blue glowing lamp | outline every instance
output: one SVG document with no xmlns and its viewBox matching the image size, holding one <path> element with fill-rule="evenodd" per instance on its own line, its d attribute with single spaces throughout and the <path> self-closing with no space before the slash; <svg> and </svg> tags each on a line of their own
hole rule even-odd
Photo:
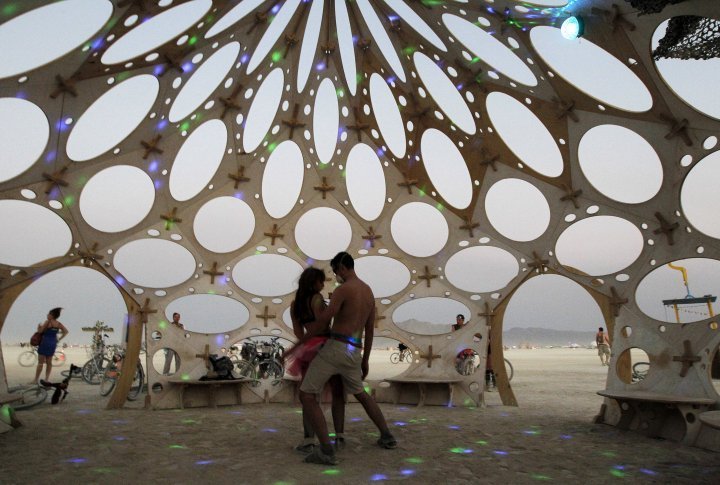
<svg viewBox="0 0 720 485">
<path fill-rule="evenodd" d="M 564 38 L 571 40 L 576 39 L 584 34 L 584 22 L 582 18 L 578 16 L 573 16 L 568 18 L 562 23 L 561 28 L 561 33 Z"/>
</svg>

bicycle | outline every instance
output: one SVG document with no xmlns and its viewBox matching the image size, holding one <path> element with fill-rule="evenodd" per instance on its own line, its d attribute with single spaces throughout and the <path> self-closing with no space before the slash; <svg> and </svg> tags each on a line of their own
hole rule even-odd
<svg viewBox="0 0 720 485">
<path fill-rule="evenodd" d="M 390 355 L 390 359 L 391 363 L 396 364 L 400 362 L 413 363 L 413 355 L 411 350 L 408 348 L 400 352 L 399 350 L 394 352 Z"/>
<path fill-rule="evenodd" d="M 93 337 L 93 347 L 91 353 L 91 357 L 82 367 L 82 377 L 85 382 L 92 385 L 96 385 L 100 384 L 104 371 L 110 364 L 110 359 L 106 356 L 106 352 L 113 352 L 112 348 L 106 349 L 104 338 L 108 335 L 101 336 Z M 111 357 L 114 354 L 110 353 Z"/>
<path fill-rule="evenodd" d="M 645 378 L 650 368 L 650 362 L 636 362 L 632 367 L 632 373 L 631 375 L 632 383 L 636 383 L 639 382 Z"/>
<path fill-rule="evenodd" d="M 112 392 L 120 375 L 125 356 L 125 351 L 116 347 L 109 365 L 103 371 L 100 383 L 100 394 L 105 397 Z M 138 360 L 132 384 L 127 396 L 128 401 L 135 401 L 144 388 L 145 376 L 144 370 L 139 360 Z"/>
<path fill-rule="evenodd" d="M 8 389 L 8 394 L 12 396 L 19 392 L 21 397 L 19 400 L 15 401 L 10 404 L 13 409 L 18 410 L 29 409 L 45 401 L 47 397 L 47 390 L 39 385 L 35 384 L 28 386 L 15 386 Z"/>
<path fill-rule="evenodd" d="M 38 364 L 38 355 L 37 351 L 38 347 L 34 346 L 33 345 L 32 350 L 27 350 L 19 354 L 18 359 L 18 363 L 23 367 L 31 367 Z M 66 357 L 65 353 L 61 350 L 56 350 L 55 354 L 53 355 L 52 364 L 53 366 L 62 367 L 65 363 Z"/>
</svg>

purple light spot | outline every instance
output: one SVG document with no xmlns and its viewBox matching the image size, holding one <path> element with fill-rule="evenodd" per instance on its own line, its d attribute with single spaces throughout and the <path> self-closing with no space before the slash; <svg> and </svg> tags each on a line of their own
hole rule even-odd
<svg viewBox="0 0 720 485">
<path fill-rule="evenodd" d="M 378 156 L 378 157 L 382 157 L 384 154 L 382 150 L 383 149 L 378 148 L 376 152 Z"/>
<path fill-rule="evenodd" d="M 454 430 L 459 430 L 460 428 L 460 426 L 456 425 L 449 425 L 448 428 Z"/>
<path fill-rule="evenodd" d="M 192 71 L 194 67 L 192 63 L 191 62 L 187 62 L 183 64 L 182 65 L 182 69 L 184 73 L 190 72 Z"/>
<path fill-rule="evenodd" d="M 154 181 L 154 186 L 158 191 L 162 186 L 162 181 L 158 179 Z"/>
<path fill-rule="evenodd" d="M 625 470 L 626 467 L 623 465 L 614 465 L 613 468 L 619 470 Z"/>
<path fill-rule="evenodd" d="M 411 469 L 404 469 L 400 471 L 400 473 L 401 475 L 406 476 L 414 475 L 415 474 L 415 470 Z"/>
<path fill-rule="evenodd" d="M 128 438 L 126 438 L 122 436 L 114 436 L 113 439 L 117 441 L 124 441 Z"/>
<path fill-rule="evenodd" d="M 573 438 L 572 437 L 571 435 L 563 434 L 565 435 L 560 435 L 560 438 L 564 440 L 568 440 Z"/>
<path fill-rule="evenodd" d="M 326 64 L 324 62 L 320 62 L 316 64 L 316 70 L 321 71 L 325 69 L 326 68 Z"/>
<path fill-rule="evenodd" d="M 315 260 L 312 258 L 307 258 L 306 261 L 306 265 L 308 266 L 312 266 L 314 264 Z"/>
<path fill-rule="evenodd" d="M 96 50 L 102 47 L 103 43 L 103 39 L 101 38 L 99 38 L 92 42 L 91 47 L 94 50 Z"/>
<path fill-rule="evenodd" d="M 395 15 L 388 15 L 388 19 L 392 22 L 399 20 L 399 17 Z"/>
<path fill-rule="evenodd" d="M 111 422 L 114 424 L 126 424 L 130 421 L 126 420 L 119 419 L 117 420 L 112 420 Z"/>
<path fill-rule="evenodd" d="M 371 476 L 370 480 L 373 481 L 379 481 L 386 480 L 388 479 L 387 475 L 381 474 L 375 474 Z"/>
<path fill-rule="evenodd" d="M 64 120 L 59 120 L 55 123 L 55 127 L 57 131 L 62 132 L 66 131 L 68 129 L 68 125 L 66 124 L 65 124 Z"/>
<path fill-rule="evenodd" d="M 503 413 L 505 412 L 499 414 L 501 415 L 499 416 L 503 417 L 507 417 L 510 415 L 507 413 Z"/>
<path fill-rule="evenodd" d="M 648 475 L 654 476 L 658 475 L 658 473 L 652 470 L 644 468 L 642 468 L 641 467 L 640 472 Z"/>
<path fill-rule="evenodd" d="M 264 432 L 275 433 L 277 432 L 277 429 L 269 428 L 264 428 L 263 430 Z"/>
<path fill-rule="evenodd" d="M 15 96 L 16 98 L 25 100 L 26 98 L 27 100 L 27 94 L 23 91 L 18 91 Z"/>
<path fill-rule="evenodd" d="M 160 120 L 157 125 L 157 129 L 160 131 L 164 130 L 168 125 L 168 121 L 165 119 L 161 120 Z"/>
<path fill-rule="evenodd" d="M 220 345 L 221 347 L 224 342 L 224 338 L 223 335 L 219 334 L 215 337 L 216 343 L 219 347 Z"/>
<path fill-rule="evenodd" d="M 85 463 L 87 460 L 83 458 L 72 458 L 64 461 L 67 463 Z"/>
<path fill-rule="evenodd" d="M 149 165 L 148 170 L 151 172 L 156 172 L 158 168 L 158 162 L 157 160 L 153 160 Z"/>
<path fill-rule="evenodd" d="M 406 426 L 407 424 L 406 422 L 398 421 L 394 422 L 394 425 L 399 426 Z"/>
<path fill-rule="evenodd" d="M 279 11 L 280 7 L 280 4 L 276 4 L 276 5 L 272 7 L 271 12 L 271 13 L 275 14 Z"/>
<path fill-rule="evenodd" d="M 46 156 L 46 160 L 47 162 L 51 162 L 55 160 L 56 158 L 57 152 L 54 150 L 50 150 Z"/>
<path fill-rule="evenodd" d="M 508 455 L 508 452 L 500 450 L 495 450 L 493 453 L 497 455 L 504 456 Z"/>
<path fill-rule="evenodd" d="M 206 465 L 211 464 L 214 462 L 211 460 L 200 460 L 195 462 L 196 465 Z"/>
<path fill-rule="evenodd" d="M 362 421 L 362 418 L 358 417 L 354 417 L 349 420 L 352 422 L 357 422 Z"/>
<path fill-rule="evenodd" d="M 229 414 L 237 415 L 241 415 L 243 414 L 242 411 L 229 411 Z"/>
<path fill-rule="evenodd" d="M 115 280 L 117 284 L 122 286 L 123 285 L 127 282 L 126 281 L 122 276 L 119 275 L 115 277 Z"/>
<path fill-rule="evenodd" d="M 399 407 L 398 406 L 398 410 L 403 411 L 407 411 L 408 409 L 407 407 L 403 406 Z"/>
<path fill-rule="evenodd" d="M 248 61 L 249 57 L 249 55 L 247 54 L 245 54 L 241 57 L 240 62 L 242 63 L 246 63 Z"/>
<path fill-rule="evenodd" d="M 162 65 L 156 65 L 153 70 L 153 72 L 155 76 L 159 76 L 163 73 L 164 69 Z"/>
<path fill-rule="evenodd" d="M 76 414 L 91 414 L 95 411 L 86 409 L 82 409 L 77 411 L 76 410 Z"/>
</svg>

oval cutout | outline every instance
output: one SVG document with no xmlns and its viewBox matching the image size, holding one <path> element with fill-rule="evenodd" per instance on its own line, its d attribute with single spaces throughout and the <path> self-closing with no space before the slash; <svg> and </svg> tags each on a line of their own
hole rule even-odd
<svg viewBox="0 0 720 485">
<path fill-rule="evenodd" d="M 461 153 L 450 138 L 437 129 L 429 128 L 423 134 L 421 140 L 421 154 L 426 171 L 432 183 L 443 198 L 452 206 L 459 209 L 467 208 L 470 204 L 472 199 L 472 182 L 467 165 Z"/>
<path fill-rule="evenodd" d="M 386 181 L 381 163 L 374 150 L 364 143 L 358 143 L 353 147 L 348 155 L 346 167 L 346 184 L 349 198 L 357 214 L 367 221 L 372 221 L 378 218 L 382 212 L 385 203 L 386 189 Z"/>
<path fill-rule="evenodd" d="M 299 0 L 288 0 L 281 6 L 279 11 L 274 11 L 274 17 L 256 46 L 253 54 L 248 64 L 247 74 L 251 74 L 255 70 L 266 57 L 288 25 L 301 1 Z"/>
<path fill-rule="evenodd" d="M 184 296 L 171 302 L 165 309 L 165 315 L 170 323 L 173 313 L 180 313 L 181 317 L 180 321 L 186 331 L 210 334 L 228 332 L 239 328 L 249 321 L 250 315 L 248 308 L 242 303 L 234 299 L 225 296 L 209 294 L 198 294 Z"/>
<path fill-rule="evenodd" d="M 246 152 L 250 153 L 259 147 L 273 122 L 282 97 L 284 81 L 284 76 L 283 72 L 280 68 L 276 68 L 268 75 L 258 89 L 247 116 L 243 138 L 243 147 Z"/>
<path fill-rule="evenodd" d="M 440 67 L 428 57 L 424 54 L 420 52 L 415 52 L 413 59 L 419 76 L 430 94 L 437 104 L 450 119 L 454 124 L 464 132 L 471 135 L 476 133 L 476 129 L 475 122 L 469 109 L 462 96 L 454 85 Z"/>
<path fill-rule="evenodd" d="M 101 63 L 108 65 L 112 65 L 121 63 L 152 51 L 189 29 L 205 15 L 212 6 L 212 0 L 191 0 L 162 12 L 146 21 L 140 23 L 134 28 L 112 43 L 102 56 Z"/>
<path fill-rule="evenodd" d="M 210 251 L 218 253 L 228 253 L 239 249 L 249 241 L 253 234 L 255 227 L 255 218 L 252 210 L 248 204 L 238 198 L 226 196 L 216 198 L 207 202 L 198 210 L 193 223 L 194 234 L 201 245 Z"/>
<path fill-rule="evenodd" d="M 66 149 L 67 154 L 70 159 L 77 162 L 83 162 L 101 155 L 114 147 L 135 130 L 149 112 L 156 100 L 159 90 L 159 82 L 153 75 L 142 74 L 126 80 L 110 89 L 96 100 L 92 104 L 78 119 L 68 137 Z"/>
<path fill-rule="evenodd" d="M 205 38 L 210 38 L 222 32 L 241 20 L 256 9 L 255 8 L 262 4 L 266 0 L 244 0 L 234 7 L 222 17 L 209 29 L 205 35 Z"/>
<path fill-rule="evenodd" d="M 720 213 L 716 210 L 707 210 L 717 206 L 717 192 L 715 182 L 720 175 L 720 151 L 716 151 L 697 162 L 687 175 L 680 191 L 680 199 L 682 210 L 687 219 L 697 230 L 706 235 L 715 238 L 720 238 Z"/>
<path fill-rule="evenodd" d="M 383 77 L 377 73 L 373 73 L 370 78 L 370 94 L 373 112 L 375 116 L 380 131 L 388 147 L 394 155 L 400 158 L 404 157 L 406 153 L 406 139 L 402 116 L 398 108 L 398 104 L 389 87 Z"/>
<path fill-rule="evenodd" d="M 0 98 L 0 113 L 4 114 L 0 119 L 0 170 L 0 182 L 4 182 L 24 173 L 38 160 L 46 148 L 49 138 L 49 126 L 47 118 L 43 111 L 35 104 L 21 98 Z"/>
<path fill-rule="evenodd" d="M 45 65 L 61 57 L 75 49 L 101 29 L 110 18 L 113 12 L 113 4 L 106 0 L 64 0 L 36 8 L 3 23 L 0 27 L 0 68 L 0 79 L 17 75 Z M 6 3 L 6 8 L 13 9 L 18 6 Z"/>
<path fill-rule="evenodd" d="M 288 140 L 279 144 L 271 154 L 265 167 L 262 180 L 262 198 L 265 209 L 272 218 L 279 219 L 285 217 L 295 205 L 301 192 L 304 174 L 304 169 L 302 152 L 295 142 Z"/>
<path fill-rule="evenodd" d="M 295 229 L 295 239 L 298 246 L 305 254 L 316 260 L 331 260 L 337 253 L 347 249 L 352 238 L 352 230 L 349 222 L 345 216 L 337 210 L 327 207 L 319 207 L 310 210 L 303 214 L 297 222 Z"/>
<path fill-rule="evenodd" d="M 140 223 L 149 213 L 153 206 L 155 199 L 155 188 L 151 179 L 144 171 L 136 167 L 128 165 L 116 165 L 102 170 L 93 176 L 84 186 L 80 196 L 79 205 L 80 211 L 85 221 L 95 229 L 105 232 L 114 233 L 125 231 Z M 123 201 L 120 206 L 117 201 Z"/>
<path fill-rule="evenodd" d="M 484 30 L 469 21 L 448 13 L 442 15 L 442 19 L 445 25 L 457 40 L 463 44 L 476 56 L 495 69 L 515 81 L 527 86 L 537 86 L 537 78 L 525 63 L 500 41 Z"/>
<path fill-rule="evenodd" d="M 298 279 L 303 269 L 301 265 L 288 257 L 271 254 L 260 254 L 247 257 L 238 262 L 232 270 L 232 276 L 234 281 L 240 288 L 249 293 L 260 296 L 282 296 L 296 291 Z"/>
<path fill-rule="evenodd" d="M 661 161 L 653 148 L 645 139 L 635 132 L 622 126 L 605 124 L 593 127 L 582 136 L 578 148 L 578 157 L 581 169 L 588 180 L 600 193 L 616 201 L 632 204 L 646 202 L 656 195 L 662 185 L 663 171 Z"/>
<path fill-rule="evenodd" d="M 563 160 L 562 155 L 552 135 L 538 117 L 518 100 L 504 93 L 496 91 L 487 96 L 486 105 L 489 116 L 498 133 L 510 150 L 524 163 L 532 169 L 541 174 L 550 177 L 557 177 L 563 173 Z"/>
<path fill-rule="evenodd" d="M 404 83 L 406 78 L 402 65 L 395 48 L 379 18 L 368 0 L 356 0 L 356 3 L 359 8 L 364 20 L 378 47 L 379 51 L 400 80 Z"/>
<path fill-rule="evenodd" d="M 448 259 L 445 268 L 445 275 L 448 281 L 456 287 L 465 291 L 481 293 L 499 290 L 505 287 L 518 275 L 519 265 L 515 257 L 505 250 L 491 246 L 476 246 L 464 249 L 456 253 Z"/>
<path fill-rule="evenodd" d="M 645 276 L 638 285 L 635 294 L 635 299 L 639 309 L 647 316 L 656 320 L 673 323 L 692 323 L 710 318 L 708 303 L 713 308 L 713 314 L 717 315 L 718 303 L 714 302 L 701 301 L 705 295 L 717 296 L 720 285 L 720 261 L 706 258 L 692 258 L 674 261 L 672 265 L 685 270 L 688 280 L 688 286 L 685 285 L 681 270 L 672 268 L 667 264 L 660 265 Z M 674 312 L 677 304 L 677 314 Z"/>
<path fill-rule="evenodd" d="M 125 244 L 116 251 L 113 260 L 113 265 L 129 282 L 149 288 L 166 288 L 178 285 L 188 280 L 193 274 L 195 270 L 195 259 L 187 249 L 176 243 L 160 239 L 140 239 Z"/>
<path fill-rule="evenodd" d="M 169 111 L 168 118 L 170 122 L 177 122 L 188 116 L 210 96 L 225 78 L 235 62 L 240 52 L 240 43 L 232 42 L 220 49 L 207 59 L 187 81 L 178 94 Z"/>
<path fill-rule="evenodd" d="M 391 230 L 392 236 L 399 248 L 411 256 L 422 257 L 432 256 L 442 250 L 448 240 L 449 230 L 447 222 L 439 210 L 429 204 L 418 202 L 411 202 L 400 207 L 393 215 L 391 222 Z"/>
<path fill-rule="evenodd" d="M 339 109 L 337 96 L 334 85 L 329 78 L 325 78 L 320 84 L 316 95 L 313 113 L 313 136 L 316 149 L 316 153 L 321 163 L 328 163 L 332 158 L 337 142 L 339 123 Z"/>
<path fill-rule="evenodd" d="M 307 17 L 307 22 L 302 42 L 300 54 L 298 61 L 297 82 L 297 92 L 301 93 L 304 89 L 311 71 L 315 55 L 317 51 L 317 46 L 320 33 L 322 29 L 323 11 L 325 2 L 313 2 Z"/>
<path fill-rule="evenodd" d="M 404 0 L 384 0 L 399 16 L 403 18 L 410 27 L 441 51 L 447 52 L 447 49 L 443 42 L 424 20 L 410 7 L 406 4 Z"/>
<path fill-rule="evenodd" d="M 375 298 L 384 298 L 398 293 L 407 287 L 410 282 L 411 276 L 409 269 L 400 261 L 384 256 L 365 256 L 355 260 L 355 270 L 358 276 L 362 280 L 370 286 L 373 292 Z"/>
<path fill-rule="evenodd" d="M 70 248 L 72 243 L 72 233 L 66 222 L 55 213 L 39 205 L 29 202 L 8 199 L 0 201 L 0 226 L 3 232 L 3 242 L 0 246 L 0 264 L 11 266 L 25 267 L 64 256 Z"/>
<path fill-rule="evenodd" d="M 592 216 L 574 223 L 566 229 L 559 237 L 556 243 L 556 255 L 560 263 L 571 271 L 592 276 L 598 276 L 610 274 L 624 269 L 636 260 L 642 251 L 643 247 L 643 237 L 639 229 L 629 221 L 615 216 Z"/>
<path fill-rule="evenodd" d="M 436 335 L 450 333 L 455 322 L 455 315 L 462 314 L 467 316 L 466 325 L 470 322 L 473 314 L 467 306 L 450 298 L 432 297 L 416 298 L 399 306 L 392 313 L 392 320 L 399 328 L 418 335 Z"/>
<path fill-rule="evenodd" d="M 581 37 L 570 42 L 563 37 L 559 28 L 547 26 L 536 26 L 530 30 L 530 38 L 534 48 L 546 63 L 561 77 L 581 91 L 604 104 L 630 112 L 647 112 L 653 105 L 653 100 L 646 86 L 625 64 L 595 44 Z"/>
<path fill-rule="evenodd" d="M 343 71 L 347 85 L 352 96 L 355 96 L 357 89 L 357 82 L 356 78 L 357 72 L 355 57 L 355 42 L 350 24 L 349 16 L 345 2 L 336 2 L 336 12 L 335 17 L 338 42 Z"/>
<path fill-rule="evenodd" d="M 172 167 L 169 179 L 169 187 L 171 196 L 178 201 L 187 201 L 198 195 L 205 187 L 213 177 L 222 161 L 227 143 L 227 127 L 222 120 L 214 119 L 206 122 L 199 126 L 186 140 L 178 152 Z"/>
<path fill-rule="evenodd" d="M 545 197 L 539 189 L 532 184 L 523 180 L 515 178 L 509 178 L 500 180 L 491 186 L 486 195 L 485 202 L 485 210 L 489 221 L 494 228 L 505 237 L 514 241 L 525 242 L 534 240 L 541 236 L 548 228 L 551 214 L 549 205 Z"/>
</svg>

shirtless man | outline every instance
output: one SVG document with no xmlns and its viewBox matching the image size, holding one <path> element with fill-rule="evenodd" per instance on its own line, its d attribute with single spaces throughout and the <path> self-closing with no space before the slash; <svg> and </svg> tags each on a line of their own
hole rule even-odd
<svg viewBox="0 0 720 485">
<path fill-rule="evenodd" d="M 174 351 L 169 349 L 165 349 L 165 359 L 163 371 L 163 375 L 171 375 L 178 371 L 179 363 L 177 355 Z M 184 325 L 180 321 L 181 316 L 179 312 L 175 312 L 172 316 L 172 321 L 169 323 L 181 329 L 184 329 Z M 171 369 L 173 358 L 175 361 L 175 370 L 171 373 Z"/>
<path fill-rule="evenodd" d="M 354 395 L 381 433 L 377 445 L 389 449 L 394 448 L 398 445 L 389 430 L 382 412 L 373 398 L 364 391 L 362 380 L 368 375 L 370 354 L 374 333 L 375 305 L 374 296 L 369 286 L 358 278 L 354 270 L 354 262 L 352 256 L 345 252 L 340 252 L 332 259 L 331 266 L 340 285 L 332 294 L 329 306 L 320 315 L 316 315 L 316 322 L 312 324 L 323 328 L 334 318 L 329 339 L 320 350 L 309 367 L 299 393 L 304 412 L 308 416 L 321 445 L 305 458 L 305 462 L 329 465 L 335 465 L 337 461 L 328 433 L 327 424 L 316 398 L 332 375 L 339 374 L 342 379 L 345 391 Z M 364 344 L 360 343 L 364 331 Z"/>
<path fill-rule="evenodd" d="M 607 333 L 605 333 L 603 327 L 599 327 L 598 331 L 596 334 L 596 342 L 598 350 L 598 354 L 601 361 L 601 365 L 605 366 L 609 366 L 610 359 L 611 355 L 610 344 Z"/>
</svg>

